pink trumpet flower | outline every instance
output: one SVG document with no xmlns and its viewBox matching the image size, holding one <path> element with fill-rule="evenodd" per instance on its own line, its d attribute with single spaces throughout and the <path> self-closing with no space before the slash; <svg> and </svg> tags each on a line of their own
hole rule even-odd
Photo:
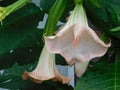
<svg viewBox="0 0 120 90">
<path fill-rule="evenodd" d="M 99 57 L 103 56 L 111 45 L 111 43 L 105 44 L 97 35 L 94 30 L 91 29 L 88 25 L 88 23 L 85 11 L 82 5 L 82 4 L 80 5 L 76 5 L 76 6 L 73 11 L 66 24 L 55 36 L 45 36 L 45 44 L 48 50 L 52 53 L 54 53 L 61 54 L 65 59 L 69 65 L 75 65 L 75 71 L 77 75 L 77 76 L 81 76 L 84 72 L 87 67 L 87 66 L 89 62 L 92 58 Z"/>
<path fill-rule="evenodd" d="M 45 80 L 49 80 L 62 82 L 64 84 L 68 84 L 70 82 L 71 78 L 68 78 L 61 75 L 60 73 L 57 69 L 55 65 L 55 54 L 50 53 L 46 48 L 44 45 L 43 51 L 42 49 L 41 55 L 39 59 L 39 61 L 37 67 L 31 72 L 29 72 L 25 71 L 22 76 L 22 77 L 24 80 L 29 79 L 33 81 L 33 82 L 40 83 L 44 81 Z"/>
</svg>

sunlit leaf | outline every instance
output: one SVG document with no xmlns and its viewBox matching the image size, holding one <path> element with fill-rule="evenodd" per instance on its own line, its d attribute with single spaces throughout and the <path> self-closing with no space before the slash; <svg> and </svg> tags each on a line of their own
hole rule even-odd
<svg viewBox="0 0 120 90">
<path fill-rule="evenodd" d="M 117 32 L 115 31 L 120 31 L 120 26 L 117 27 L 113 28 L 109 31 Z"/>
</svg>

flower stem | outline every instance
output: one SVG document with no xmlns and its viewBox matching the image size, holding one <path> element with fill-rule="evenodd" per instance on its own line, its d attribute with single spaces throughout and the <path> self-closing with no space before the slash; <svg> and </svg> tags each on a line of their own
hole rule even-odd
<svg viewBox="0 0 120 90">
<path fill-rule="evenodd" d="M 82 4 L 83 2 L 83 0 L 74 0 L 75 4 L 77 5 L 78 4 Z"/>
<path fill-rule="evenodd" d="M 7 16 L 12 13 L 24 6 L 29 2 L 32 0 L 19 0 L 14 3 L 6 7 L 0 7 L 0 21 L 2 25 L 2 20 Z"/>
<path fill-rule="evenodd" d="M 81 27 L 83 25 L 88 26 L 88 23 L 86 13 L 82 4 L 76 4 L 76 5 L 68 21 L 68 25 L 71 25 L 79 22 L 80 24 L 81 22 Z"/>
<path fill-rule="evenodd" d="M 66 0 L 56 0 L 54 4 L 50 10 L 50 11 L 48 15 L 47 23 L 46 23 L 44 32 L 46 36 L 54 35 L 53 34 L 53 32 L 58 21 L 62 15 L 64 11 L 66 4 Z"/>
<path fill-rule="evenodd" d="M 32 0 L 18 0 L 18 1 L 6 7 L 7 11 L 6 15 L 8 15 L 13 12 L 19 9 L 31 1 Z"/>
</svg>

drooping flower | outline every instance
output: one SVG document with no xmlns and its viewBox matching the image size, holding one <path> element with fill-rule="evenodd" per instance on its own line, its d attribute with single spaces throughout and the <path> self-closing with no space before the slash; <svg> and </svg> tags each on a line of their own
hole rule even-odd
<svg viewBox="0 0 120 90">
<path fill-rule="evenodd" d="M 33 82 L 40 83 L 44 81 L 45 80 L 50 80 L 51 79 L 53 81 L 58 81 L 63 83 L 64 84 L 68 84 L 70 82 L 71 78 L 69 78 L 62 76 L 58 70 L 57 69 L 55 65 L 55 54 L 50 53 L 46 48 L 44 45 L 43 51 L 42 49 L 41 55 L 39 59 L 39 61 L 37 67 L 31 72 L 29 72 L 25 71 L 22 76 L 22 77 L 24 80 L 29 79 L 33 81 Z"/>
<path fill-rule="evenodd" d="M 53 53 L 61 54 L 65 59 L 69 65 L 75 65 L 76 72 L 78 76 L 81 76 L 87 67 L 87 65 L 92 58 L 99 57 L 103 56 L 106 52 L 108 48 L 111 44 L 110 43 L 106 44 L 100 39 L 94 31 L 88 25 L 88 23 L 85 11 L 82 5 L 83 4 L 77 4 L 72 13 L 69 19 L 64 27 L 54 36 L 45 36 L 45 44 L 48 50 Z M 86 68 L 80 68 L 78 71 L 78 68 L 80 65 L 84 67 Z M 82 72 L 77 72 L 80 71 Z"/>
</svg>

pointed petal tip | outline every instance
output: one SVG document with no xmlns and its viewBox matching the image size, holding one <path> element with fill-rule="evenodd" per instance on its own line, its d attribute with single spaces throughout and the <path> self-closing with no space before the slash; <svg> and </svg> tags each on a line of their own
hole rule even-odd
<svg viewBox="0 0 120 90">
<path fill-rule="evenodd" d="M 70 77 L 66 77 L 62 76 L 60 73 L 56 75 L 52 80 L 54 82 L 60 82 L 64 84 L 69 84 L 72 78 Z"/>
<path fill-rule="evenodd" d="M 25 80 L 29 79 L 36 83 L 40 84 L 40 82 L 41 84 L 43 80 L 41 80 L 36 77 L 32 75 L 33 74 L 26 71 L 22 74 L 23 81 L 24 80 Z"/>
<path fill-rule="evenodd" d="M 27 80 L 28 78 L 28 73 L 29 72 L 25 71 L 24 72 L 22 75 L 23 80 Z"/>
<path fill-rule="evenodd" d="M 89 62 L 90 61 L 86 61 L 84 62 L 80 63 L 82 62 L 76 62 L 75 67 L 75 74 L 79 77 L 81 77 L 85 72 L 88 66 Z"/>
</svg>

